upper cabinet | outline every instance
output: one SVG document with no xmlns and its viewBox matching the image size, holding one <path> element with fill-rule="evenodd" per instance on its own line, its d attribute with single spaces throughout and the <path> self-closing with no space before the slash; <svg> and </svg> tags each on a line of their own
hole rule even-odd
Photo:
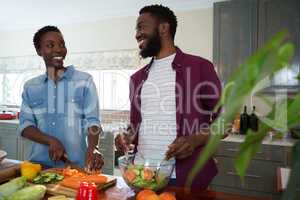
<svg viewBox="0 0 300 200">
<path fill-rule="evenodd" d="M 289 69 L 283 70 L 274 77 L 271 82 L 272 89 L 277 88 L 286 88 L 293 89 L 298 88 L 299 83 L 294 77 L 299 73 L 300 63 L 300 0 L 233 0 L 232 1 L 218 2 L 214 4 L 214 37 L 213 60 L 223 82 L 226 82 L 234 69 L 241 64 L 249 56 L 267 41 L 276 33 L 281 30 L 286 29 L 289 31 L 289 40 L 295 44 L 295 56 Z"/>
<path fill-rule="evenodd" d="M 228 80 L 229 76 L 235 68 L 241 64 L 251 53 L 257 49 L 257 1 L 249 0 L 242 0 L 240 1 L 231 1 L 219 2 L 214 4 L 214 24 L 213 55 L 213 59 L 214 63 L 217 68 L 222 81 L 225 82 Z"/>
<path fill-rule="evenodd" d="M 291 63 L 290 67 L 283 70 L 279 73 L 273 78 L 272 83 L 273 88 L 288 88 L 291 90 L 296 90 L 299 85 L 298 80 L 294 78 L 299 73 L 300 63 L 300 0 L 259 0 L 259 23 L 258 42 L 258 46 L 260 47 L 271 38 L 274 34 L 280 30 L 287 29 L 289 32 L 289 40 L 293 42 L 295 46 L 295 55 Z"/>
</svg>

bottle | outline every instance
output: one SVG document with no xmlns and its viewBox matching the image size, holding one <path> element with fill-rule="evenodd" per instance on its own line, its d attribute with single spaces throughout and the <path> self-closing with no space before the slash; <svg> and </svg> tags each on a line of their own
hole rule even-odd
<svg viewBox="0 0 300 200">
<path fill-rule="evenodd" d="M 240 134 L 246 134 L 248 129 L 248 121 L 249 117 L 247 113 L 247 106 L 244 106 L 244 111 L 240 116 Z"/>
<path fill-rule="evenodd" d="M 253 106 L 252 114 L 250 115 L 249 120 L 249 127 L 252 131 L 257 132 L 258 130 L 258 118 L 256 114 L 255 113 L 255 106 Z"/>
<path fill-rule="evenodd" d="M 241 114 L 237 113 L 233 122 L 232 128 L 232 132 L 236 134 L 238 134 L 238 133 L 240 129 L 240 115 Z"/>
<path fill-rule="evenodd" d="M 98 195 L 97 186 L 96 187 L 95 183 L 81 182 L 76 196 L 76 200 L 96 200 L 98 199 Z"/>
</svg>

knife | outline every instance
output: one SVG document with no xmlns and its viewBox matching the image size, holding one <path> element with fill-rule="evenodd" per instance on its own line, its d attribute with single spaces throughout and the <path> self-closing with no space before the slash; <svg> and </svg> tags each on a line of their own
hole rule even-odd
<svg viewBox="0 0 300 200">
<path fill-rule="evenodd" d="M 71 161 L 68 159 L 67 154 L 64 154 L 61 159 L 62 163 L 63 161 L 65 165 L 65 167 L 67 167 L 78 170 L 80 172 L 86 173 L 86 171 L 81 167 L 75 163 Z"/>
</svg>

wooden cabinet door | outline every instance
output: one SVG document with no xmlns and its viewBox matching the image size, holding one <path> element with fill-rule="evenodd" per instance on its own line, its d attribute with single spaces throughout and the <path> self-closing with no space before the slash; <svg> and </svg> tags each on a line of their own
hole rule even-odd
<svg viewBox="0 0 300 200">
<path fill-rule="evenodd" d="M 259 0 L 259 29 L 258 34 L 259 48 L 273 36 L 273 35 L 281 30 L 286 29 L 289 31 L 289 40 L 295 44 L 295 56 L 292 62 L 290 69 L 285 69 L 275 77 L 272 81 L 272 85 L 279 87 L 285 86 L 289 87 L 293 86 L 295 87 L 299 86 L 299 82 L 294 78 L 299 73 L 300 63 L 300 0 Z"/>
<path fill-rule="evenodd" d="M 250 55 L 256 50 L 257 46 L 257 0 L 244 0 L 240 1 L 234 0 L 232 1 L 218 2 L 214 4 L 214 30 L 213 59 L 214 63 L 217 68 L 218 72 L 223 83 L 227 81 L 231 73 Z"/>
</svg>

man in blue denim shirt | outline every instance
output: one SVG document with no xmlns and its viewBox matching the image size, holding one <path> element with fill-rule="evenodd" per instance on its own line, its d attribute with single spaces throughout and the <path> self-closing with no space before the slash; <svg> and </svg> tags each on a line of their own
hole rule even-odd
<svg viewBox="0 0 300 200">
<path fill-rule="evenodd" d="M 64 67 L 63 61 L 67 53 L 63 37 L 59 29 L 53 26 L 45 26 L 34 35 L 34 44 L 38 55 L 43 58 L 46 66 L 46 73 L 30 80 L 25 83 L 22 98 L 22 104 L 20 116 L 20 122 L 19 133 L 34 142 L 30 154 L 29 160 L 51 167 L 63 165 L 62 159 L 66 158 L 75 163 L 90 170 L 97 170 L 101 169 L 103 162 L 102 156 L 96 151 L 99 140 L 99 136 L 101 129 L 99 118 L 99 109 L 98 98 L 96 88 L 91 76 L 89 74 L 75 70 L 73 66 Z"/>
</svg>

